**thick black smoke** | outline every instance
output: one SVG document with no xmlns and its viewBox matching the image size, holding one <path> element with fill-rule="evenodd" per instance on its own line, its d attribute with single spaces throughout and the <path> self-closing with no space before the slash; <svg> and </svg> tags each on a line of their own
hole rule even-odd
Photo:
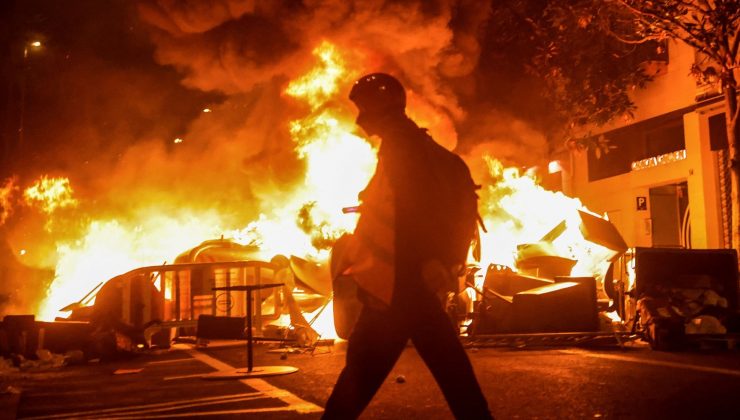
<svg viewBox="0 0 740 420">
<path fill-rule="evenodd" d="M 286 124 L 306 114 L 306 106 L 283 94 L 288 82 L 315 66 L 314 48 L 324 41 L 337 45 L 352 72 L 386 71 L 398 76 L 408 88 L 411 114 L 425 124 L 439 142 L 475 158 L 487 152 L 511 165 L 529 165 L 540 162 L 547 152 L 545 137 L 509 111 L 508 104 L 491 94 L 521 82 L 518 76 L 498 72 L 486 39 L 493 3 L 470 0 L 406 1 L 141 0 L 79 0 L 60 2 L 53 0 L 17 0 L 5 2 L 0 24 L 5 47 L 2 51 L 3 135 L 1 182 L 15 175 L 22 189 L 43 174 L 69 177 L 80 205 L 64 219 L 82 226 L 93 218 L 137 219 L 143 205 L 174 216 L 183 209 L 210 211 L 217 209 L 227 224 L 241 227 L 258 216 L 266 199 L 288 192 L 304 174 Z M 78 226 L 36 226 L 42 216 L 19 204 L 2 228 L 4 247 L 0 273 L 18 272 L 18 263 L 48 269 L 54 258 L 53 240 L 76 238 Z M 24 56 L 29 40 L 41 39 L 44 47 Z M 345 98 L 348 84 L 337 104 L 349 115 L 355 111 Z M 18 138 L 18 125 L 23 126 L 23 142 Z M 0 311 L 3 297 L 12 292 L 0 290 Z M 492 80 L 491 74 L 507 76 Z"/>
</svg>

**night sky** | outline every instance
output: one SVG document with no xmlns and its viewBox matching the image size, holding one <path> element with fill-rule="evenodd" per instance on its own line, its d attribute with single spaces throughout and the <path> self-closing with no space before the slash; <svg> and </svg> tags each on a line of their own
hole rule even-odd
<svg viewBox="0 0 740 420">
<path fill-rule="evenodd" d="M 3 94 L 9 99 L 4 102 L 3 139 L 5 164 L 2 171 L 5 176 L 13 173 L 33 177 L 38 170 L 78 172 L 84 166 L 96 161 L 111 165 L 132 143 L 156 138 L 168 139 L 185 131 L 188 121 L 198 115 L 204 104 L 218 99 L 219 95 L 186 88 L 180 84 L 181 76 L 172 68 L 155 63 L 153 57 L 154 50 L 143 25 L 138 18 L 133 2 L 81 0 L 67 2 L 24 0 L 4 2 L 3 23 Z M 17 144 L 22 99 L 24 100 L 23 121 L 23 144 Z M 29 48 L 28 56 L 24 59 L 24 44 L 39 39 L 43 45 L 39 48 Z"/>
</svg>

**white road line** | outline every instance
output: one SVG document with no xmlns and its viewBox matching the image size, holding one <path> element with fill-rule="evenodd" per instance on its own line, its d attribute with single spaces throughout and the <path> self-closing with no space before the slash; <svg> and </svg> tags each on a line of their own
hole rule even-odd
<svg viewBox="0 0 740 420">
<path fill-rule="evenodd" d="M 269 397 L 278 399 L 288 404 L 288 407 L 282 408 L 285 410 L 291 410 L 300 413 L 307 413 L 322 412 L 323 408 L 307 401 L 303 400 L 286 390 L 275 387 L 264 380 L 257 378 L 239 380 L 246 385 L 263 393 Z M 218 370 L 233 370 L 234 368 L 228 364 L 199 351 L 190 349 L 186 352 L 193 357 Z"/>
<path fill-rule="evenodd" d="M 265 398 L 265 396 L 259 393 L 253 393 L 256 395 L 244 397 L 196 403 L 181 403 L 177 405 L 152 409 L 144 409 L 134 410 L 123 408 L 119 411 L 107 413 L 106 417 L 107 419 L 133 416 L 137 418 L 147 417 L 153 414 L 150 413 L 159 413 L 176 410 L 180 410 L 190 408 L 203 407 L 208 405 L 221 404 L 227 404 L 248 401 Z M 96 415 L 82 417 L 85 418 L 96 419 L 101 417 Z M 176 413 L 167 416 L 176 415 Z M 155 414 L 156 416 L 160 414 Z"/>
<path fill-rule="evenodd" d="M 173 380 L 188 379 L 195 378 L 199 378 L 203 377 L 204 373 L 200 373 L 198 374 L 192 374 L 186 375 L 174 376 L 164 377 L 163 380 L 166 381 Z"/>
<path fill-rule="evenodd" d="M 216 396 L 174 401 L 127 406 L 123 407 L 107 408 L 68 413 L 63 413 L 51 415 L 31 417 L 24 417 L 24 419 L 31 420 L 70 418 L 76 418 L 86 416 L 99 416 L 103 414 L 116 414 L 117 412 L 137 410 L 144 410 L 164 408 L 185 404 L 196 403 L 203 403 L 207 404 L 216 402 L 220 403 L 229 402 L 234 399 L 260 397 L 262 394 L 258 392 L 250 392 L 246 393 L 224 396 Z"/>
<path fill-rule="evenodd" d="M 269 407 L 265 408 L 242 409 L 232 410 L 213 411 L 205 412 L 199 412 L 179 413 L 155 415 L 140 415 L 128 417 L 107 417 L 106 420 L 151 419 L 157 419 L 164 418 L 168 419 L 173 418 L 198 417 L 210 417 L 222 415 L 241 414 L 252 414 L 285 411 L 285 407 Z"/>
<path fill-rule="evenodd" d="M 178 359 L 173 359 L 157 361 L 151 361 L 146 364 L 150 365 L 167 364 L 173 363 L 186 362 L 191 362 L 197 360 L 193 358 L 180 358 Z"/>
<path fill-rule="evenodd" d="M 707 373 L 713 373 L 740 377 L 740 371 L 738 370 L 710 367 L 693 365 L 676 362 L 663 361 L 643 359 L 634 357 L 609 354 L 591 353 L 586 351 L 574 350 L 560 350 L 564 353 L 580 355 L 589 357 L 637 363 L 658 366 L 668 367 L 695 371 Z"/>
</svg>

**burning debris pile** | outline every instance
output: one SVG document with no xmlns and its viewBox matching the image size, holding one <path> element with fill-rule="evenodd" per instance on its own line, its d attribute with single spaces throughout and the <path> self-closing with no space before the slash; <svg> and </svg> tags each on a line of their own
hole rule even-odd
<svg viewBox="0 0 740 420">
<path fill-rule="evenodd" d="M 115 157 L 70 174 L 36 175 L 32 181 L 7 179 L 0 190 L 0 224 L 5 223 L 9 252 L 17 266 L 53 269 L 53 279 L 33 283 L 46 296 L 30 296 L 23 307 L 2 306 L 3 312 L 34 312 L 39 320 L 86 321 L 100 338 L 95 345 L 145 346 L 169 341 L 174 333 L 191 335 L 201 314 L 215 317 L 246 316 L 242 294 L 213 292 L 214 287 L 276 281 L 285 286 L 259 292 L 259 329 L 283 338 L 287 330 L 309 343 L 335 334 L 333 325 L 320 325 L 332 312 L 332 281 L 328 274 L 329 254 L 338 237 L 353 230 L 357 215 L 341 213 L 341 208 L 354 205 L 376 166 L 375 147 L 355 133 L 354 114 L 345 97 L 352 81 L 369 69 L 389 68 L 409 79 L 409 114 L 451 150 L 459 141 L 454 125 L 466 117 L 447 81 L 470 73 L 480 49 L 473 34 L 485 21 L 488 6 L 470 4 L 466 14 L 451 3 L 428 8 L 421 2 L 378 4 L 324 1 L 311 11 L 281 3 L 224 1 L 203 10 L 196 2 L 140 2 L 141 17 L 150 25 L 158 63 L 180 69 L 188 88 L 224 93 L 226 99 L 203 110 L 184 135 L 168 142 L 138 141 Z M 625 250 L 621 242 L 595 234 L 592 225 L 611 224 L 584 208 L 578 200 L 541 188 L 536 179 L 502 158 L 527 150 L 516 165 L 542 164 L 546 148 L 545 136 L 520 128 L 514 120 L 506 130 L 500 126 L 466 156 L 481 189 L 481 214 L 489 231 L 480 238 L 480 259 L 474 262 L 487 276 L 471 275 L 469 284 L 461 289 L 465 317 L 474 312 L 473 304 L 492 291 L 516 308 L 520 299 L 574 292 L 595 311 L 597 297 L 608 300 L 602 289 L 609 264 Z M 513 290 L 502 291 L 502 277 L 519 279 Z M 538 287 L 549 287 L 552 293 L 526 293 Z M 450 22 L 453 18 L 467 21 L 452 31 Z M 20 267 L 7 276 L 20 278 Z M 135 300 L 142 304 L 135 311 L 130 304 Z M 481 128 L 495 124 L 481 121 Z"/>
<path fill-rule="evenodd" d="M 577 210 L 576 217 L 565 219 L 534 244 L 519 244 L 516 263 L 519 272 L 514 272 L 510 267 L 492 264 L 488 267 L 480 293 L 483 297 L 479 302 L 478 317 L 472 327 L 473 334 L 552 332 L 597 331 L 600 327 L 598 316 L 598 311 L 606 311 L 612 305 L 603 285 L 612 280 L 604 277 L 609 266 L 627 251 L 627 245 L 611 223 L 604 219 L 582 210 Z M 581 248 L 589 251 L 579 255 L 558 252 L 558 246 L 563 247 L 563 240 L 566 244 L 565 249 Z"/>
<path fill-rule="evenodd" d="M 307 259 L 320 266 L 326 266 L 330 246 L 340 235 L 353 229 L 356 215 L 340 213 L 341 208 L 356 202 L 357 194 L 367 183 L 375 162 L 374 151 L 366 141 L 352 133 L 353 127 L 347 111 L 334 106 L 335 97 L 355 74 L 347 69 L 343 57 L 334 45 L 324 41 L 313 51 L 318 63 L 312 70 L 287 85 L 285 94 L 305 102 L 308 107 L 308 116 L 292 121 L 289 126 L 297 157 L 306 164 L 305 178 L 277 200 L 246 228 L 231 230 L 230 237 L 251 251 L 248 256 L 241 250 L 220 256 L 208 262 L 232 262 L 245 260 L 270 261 L 280 255 L 291 255 L 292 275 L 302 270 L 295 261 Z M 150 302 L 164 295 L 164 309 L 151 307 L 152 313 L 147 316 L 129 314 L 121 317 L 120 304 L 105 304 L 114 307 L 116 322 L 123 321 L 142 334 L 147 322 L 192 319 L 203 313 L 220 313 L 216 306 L 198 302 L 197 295 L 210 301 L 212 283 L 188 284 L 189 299 L 174 297 L 176 303 L 170 302 L 181 277 L 163 277 L 162 272 L 177 272 L 178 260 L 158 271 L 148 267 L 154 262 L 151 255 L 160 255 L 161 262 L 173 257 L 166 254 L 179 247 L 180 251 L 193 241 L 207 239 L 210 231 L 221 226 L 218 217 L 193 216 L 184 222 L 149 214 L 132 229 L 115 220 L 90 221 L 85 234 L 71 243 L 60 242 L 57 246 L 56 277 L 49 288 L 49 295 L 39 311 L 40 318 L 47 319 L 62 315 L 58 310 L 77 300 L 76 317 L 89 300 L 108 294 L 110 288 L 151 290 Z M 521 175 L 517 169 L 504 169 L 500 162 L 487 156 L 489 185 L 483 190 L 484 220 L 492 229 L 481 239 L 482 267 L 494 262 L 514 264 L 516 246 L 543 232 L 542 228 L 556 226 L 557 234 L 551 232 L 547 245 L 553 247 L 548 259 L 573 258 L 574 270 L 600 276 L 597 265 L 606 262 L 613 256 L 595 252 L 593 247 L 584 244 L 582 235 L 565 234 L 571 226 L 562 219 L 572 212 L 577 218 L 580 203 L 561 194 L 549 192 L 538 186 L 533 178 Z M 38 209 L 49 218 L 45 229 L 52 231 L 61 221 L 56 218 L 62 209 L 79 206 L 68 180 L 42 177 L 38 184 L 23 190 L 27 205 Z M 330 295 L 330 280 L 312 281 L 304 276 L 298 286 L 320 293 L 325 302 L 311 309 L 325 311 Z M 305 320 L 295 305 L 289 306 L 290 325 L 306 325 Z M 544 200 L 556 206 L 534 212 L 530 203 Z M 274 300 L 293 300 L 294 288 L 286 288 Z M 279 318 L 281 308 L 274 302 L 273 315 Z M 135 286 L 134 273 L 147 285 Z M 520 258 L 518 264 L 531 263 L 531 258 Z M 222 268 L 230 279 L 231 268 Z M 183 305 L 194 298 L 187 311 Z M 92 307 L 98 310 L 103 306 L 98 302 Z M 98 287 L 106 278 L 114 278 Z M 142 252 L 150 254 L 141 260 Z M 162 318 L 162 309 L 169 314 Z"/>
</svg>

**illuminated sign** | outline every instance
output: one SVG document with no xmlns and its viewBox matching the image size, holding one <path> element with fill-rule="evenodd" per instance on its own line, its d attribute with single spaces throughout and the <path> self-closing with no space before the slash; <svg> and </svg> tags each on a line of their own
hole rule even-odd
<svg viewBox="0 0 740 420">
<path fill-rule="evenodd" d="M 645 169 L 680 161 L 686 159 L 686 150 L 684 149 L 673 152 L 668 153 L 658 156 L 648 158 L 633 162 L 632 162 L 631 166 L 631 170 L 634 171 Z"/>
</svg>

